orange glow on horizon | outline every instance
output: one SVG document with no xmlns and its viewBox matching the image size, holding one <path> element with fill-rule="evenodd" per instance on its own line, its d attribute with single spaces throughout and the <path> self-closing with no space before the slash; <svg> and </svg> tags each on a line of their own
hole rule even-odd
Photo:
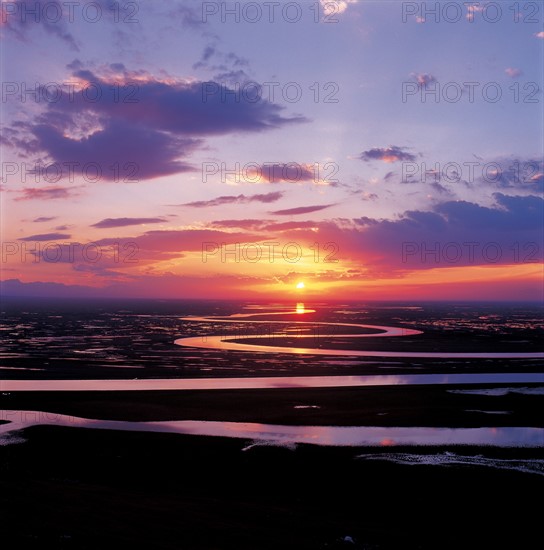
<svg viewBox="0 0 544 550">
<path fill-rule="evenodd" d="M 200 261 L 188 255 L 178 262 L 184 269 L 183 273 L 174 261 L 155 262 L 153 258 L 141 258 L 138 263 L 117 263 L 104 252 L 102 259 L 103 265 L 120 273 L 117 280 L 127 283 L 125 295 L 167 298 L 174 296 L 187 297 L 203 297 L 221 299 L 228 297 L 238 299 L 276 299 L 280 296 L 290 297 L 295 304 L 301 299 L 337 300 L 354 299 L 388 300 L 409 299 L 448 300 L 495 299 L 499 296 L 504 300 L 540 300 L 544 297 L 542 289 L 542 263 L 532 263 L 508 265 L 464 266 L 414 270 L 391 275 L 387 272 L 380 276 L 372 277 L 364 273 L 357 276 L 347 276 L 344 268 L 340 266 L 325 273 L 315 272 L 299 273 L 299 277 L 311 277 L 311 285 L 307 285 L 303 280 L 286 281 L 281 279 L 281 266 L 278 262 L 278 273 L 272 272 L 267 263 L 251 264 L 251 277 L 240 278 L 236 276 L 235 267 L 240 264 L 219 264 L 229 268 L 206 276 Z M 106 293 L 113 292 L 106 281 L 97 280 L 92 271 L 74 271 L 67 262 L 40 262 L 41 271 L 39 279 L 34 272 L 35 262 L 21 261 L 19 254 L 8 257 L 6 264 L 6 279 L 18 280 L 22 283 L 43 282 L 54 282 L 66 285 L 81 285 L 96 289 L 104 288 Z M 147 279 L 150 266 L 154 267 L 153 276 L 161 278 L 161 284 L 149 286 Z"/>
</svg>

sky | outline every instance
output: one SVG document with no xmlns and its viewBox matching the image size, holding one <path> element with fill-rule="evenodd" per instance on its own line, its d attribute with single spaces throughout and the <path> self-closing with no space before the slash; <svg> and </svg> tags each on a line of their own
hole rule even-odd
<svg viewBox="0 0 544 550">
<path fill-rule="evenodd" d="M 1 1 L 0 28 L 2 90 L 1 115 L 2 293 L 15 295 L 238 299 L 487 300 L 541 300 L 543 296 L 543 88 L 544 6 L 543 2 L 412 2 L 351 0 L 224 2 L 189 0 L 142 2 Z"/>
</svg>

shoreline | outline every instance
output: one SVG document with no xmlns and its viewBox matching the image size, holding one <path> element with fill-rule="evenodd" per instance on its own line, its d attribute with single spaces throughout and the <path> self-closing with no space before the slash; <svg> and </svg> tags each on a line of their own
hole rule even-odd
<svg viewBox="0 0 544 550">
<path fill-rule="evenodd" d="M 175 435 L 189 435 L 195 437 L 216 437 L 252 441 L 252 446 L 259 445 L 286 446 L 290 448 L 295 445 L 304 444 L 317 446 L 362 448 L 373 447 L 405 447 L 410 448 L 479 446 L 484 447 L 539 449 L 544 447 L 544 428 L 520 426 L 510 427 L 479 427 L 475 428 L 425 427 L 330 426 L 286 425 L 239 422 L 195 421 L 187 420 L 142 422 L 103 420 L 48 413 L 35 410 L 13 410 L 8 413 L 2 411 L 2 419 L 9 421 L 0 427 L 0 445 L 10 445 L 10 437 L 16 437 L 29 428 L 48 426 L 126 432 L 165 433 Z"/>
</svg>

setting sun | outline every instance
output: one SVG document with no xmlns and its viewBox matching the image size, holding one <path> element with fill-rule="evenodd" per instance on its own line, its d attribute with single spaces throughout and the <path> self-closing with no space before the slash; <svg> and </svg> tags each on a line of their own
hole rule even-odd
<svg viewBox="0 0 544 550">
<path fill-rule="evenodd" d="M 300 281 L 302 282 L 299 282 L 296 286 L 297 289 L 304 289 L 305 287 L 305 286 L 304 282 Z"/>
</svg>

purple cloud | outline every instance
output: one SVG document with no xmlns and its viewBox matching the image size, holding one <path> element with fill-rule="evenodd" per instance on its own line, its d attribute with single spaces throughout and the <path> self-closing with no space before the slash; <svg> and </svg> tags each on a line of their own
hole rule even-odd
<svg viewBox="0 0 544 550">
<path fill-rule="evenodd" d="M 20 196 L 15 199 L 16 201 L 29 200 L 42 200 L 65 199 L 78 195 L 73 190 L 78 188 L 76 187 L 49 186 L 51 187 L 37 188 L 25 188 L 19 192 Z"/>
<path fill-rule="evenodd" d="M 392 145 L 386 148 L 373 148 L 362 152 L 359 157 L 362 160 L 366 162 L 376 160 L 380 160 L 387 163 L 391 163 L 399 161 L 415 161 L 417 157 L 410 153 L 406 152 L 406 148 Z"/>
<path fill-rule="evenodd" d="M 107 91 L 111 84 L 111 77 L 100 77 L 88 70 L 82 69 L 74 72 L 73 76 L 87 83 L 98 87 L 105 92 L 99 100 L 90 104 L 84 92 L 77 93 L 72 96 L 65 92 L 59 99 L 58 105 L 69 112 L 79 112 L 83 109 L 89 109 L 98 114 L 128 120 L 136 120 L 149 127 L 174 134 L 196 136 L 221 135 L 237 131 L 260 131 L 306 121 L 302 116 L 286 117 L 282 116 L 284 108 L 270 102 L 263 98 L 256 102 L 235 90 L 214 81 L 203 82 L 197 81 L 188 82 L 174 79 L 160 80 L 151 75 L 141 71 L 133 72 L 124 69 L 121 75 L 114 75 L 128 83 L 138 79 L 131 97 L 125 96 L 122 102 L 115 90 Z"/>
<path fill-rule="evenodd" d="M 162 218 L 108 218 L 100 221 L 96 223 L 91 225 L 91 227 L 102 228 L 111 228 L 128 226 L 148 224 L 161 223 L 166 222 L 166 220 Z"/>
<path fill-rule="evenodd" d="M 484 206 L 466 201 L 448 201 L 437 204 L 431 211 L 406 211 L 398 220 L 379 220 L 365 217 L 357 219 L 353 229 L 341 228 L 329 223 L 320 224 L 320 235 L 328 240 L 340 243 L 343 256 L 361 260 L 373 274 L 399 272 L 415 269 L 472 265 L 507 265 L 522 262 L 526 263 L 542 261 L 542 214 L 544 207 L 544 200 L 536 196 L 508 196 L 496 192 L 494 196 L 496 203 L 492 206 Z M 308 233 L 308 240 L 314 236 Z"/>
<path fill-rule="evenodd" d="M 249 195 L 247 196 L 243 194 L 235 196 L 222 196 L 206 201 L 196 201 L 179 205 L 182 206 L 200 208 L 218 206 L 225 204 L 234 204 L 238 203 L 245 204 L 253 202 L 269 203 L 274 202 L 282 198 L 283 194 L 282 192 L 270 192 L 272 193 Z"/>
<path fill-rule="evenodd" d="M 77 59 L 71 66 L 73 76 L 81 85 L 76 89 L 57 89 L 55 100 L 47 103 L 47 110 L 36 118 L 34 123 L 13 123 L 6 142 L 28 156 L 45 153 L 55 162 L 63 166 L 73 165 L 73 173 L 88 175 L 85 166 L 92 166 L 92 176 L 99 171 L 101 180 L 116 181 L 137 181 L 190 171 L 195 169 L 183 159 L 203 144 L 202 136 L 223 135 L 235 132 L 258 132 L 307 121 L 303 116 L 284 117 L 284 108 L 264 99 L 254 102 L 225 85 L 215 82 L 187 81 L 171 78 L 159 79 L 144 71 L 129 71 L 119 62 L 102 68 L 103 75 L 99 76 L 84 67 Z M 48 98 L 51 92 L 41 87 L 40 94 Z M 101 97 L 95 98 L 96 90 L 100 91 Z"/>
<path fill-rule="evenodd" d="M 312 206 L 298 207 L 287 209 L 270 212 L 273 214 L 278 215 L 296 215 L 309 213 L 323 210 L 329 208 L 335 204 L 329 204 L 327 205 L 320 205 Z"/>
<path fill-rule="evenodd" d="M 70 239 L 72 235 L 60 233 L 48 233 L 46 234 L 38 234 L 26 237 L 20 238 L 17 240 L 26 241 L 49 241 L 65 239 Z"/>
<path fill-rule="evenodd" d="M 68 138 L 62 130 L 48 124 L 40 124 L 33 127 L 32 132 L 41 146 L 56 162 L 65 166 L 73 162 L 76 173 L 84 170 L 89 179 L 134 182 L 194 170 L 192 166 L 177 159 L 192 151 L 202 144 L 200 140 L 170 136 L 162 132 L 147 128 L 143 125 L 121 120 L 112 120 L 100 130 L 80 139 Z"/>
</svg>

